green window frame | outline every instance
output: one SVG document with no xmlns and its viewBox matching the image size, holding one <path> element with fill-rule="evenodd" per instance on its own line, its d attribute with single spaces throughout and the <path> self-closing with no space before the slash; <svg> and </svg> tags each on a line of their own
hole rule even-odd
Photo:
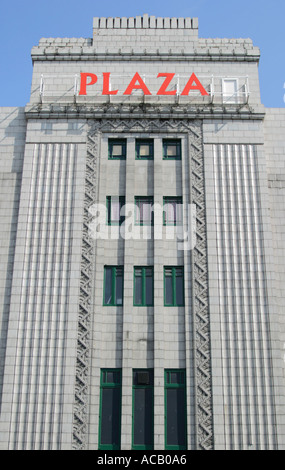
<svg viewBox="0 0 285 470">
<path fill-rule="evenodd" d="M 124 284 L 124 270 L 123 266 L 104 266 L 104 278 L 103 301 L 103 306 L 123 306 Z"/>
<path fill-rule="evenodd" d="M 163 204 L 164 208 L 163 213 L 163 225 L 166 226 L 173 226 L 182 225 L 182 219 L 183 215 L 182 208 L 182 197 L 171 196 L 165 196 L 167 197 L 163 197 Z"/>
<path fill-rule="evenodd" d="M 153 160 L 154 156 L 154 143 L 153 139 L 137 139 L 136 142 L 136 159 L 141 160 Z"/>
<path fill-rule="evenodd" d="M 163 142 L 163 159 L 166 160 L 181 160 L 181 140 L 179 139 L 164 139 Z"/>
<path fill-rule="evenodd" d="M 133 300 L 133 306 L 154 306 L 154 287 L 153 266 L 147 266 L 143 267 L 141 266 L 134 266 L 134 277 Z"/>
<path fill-rule="evenodd" d="M 107 220 L 107 225 L 121 225 L 124 221 L 125 217 L 122 214 L 122 209 L 125 204 L 125 197 L 123 196 L 107 196 L 106 198 Z M 113 210 L 112 205 L 117 205 L 118 207 Z M 114 216 L 114 212 L 115 214 L 117 213 L 118 214 Z"/>
<path fill-rule="evenodd" d="M 187 449 L 187 413 L 186 390 L 186 369 L 166 369 L 165 372 L 165 450 L 183 450 Z"/>
<path fill-rule="evenodd" d="M 127 143 L 126 139 L 109 139 L 108 142 L 108 159 L 117 160 L 124 160 L 126 159 L 127 147 Z"/>
<path fill-rule="evenodd" d="M 107 369 L 101 369 L 100 392 L 99 417 L 99 430 L 98 435 L 99 437 L 98 450 L 120 450 L 121 442 L 121 408 L 122 386 L 122 369 L 113 369 L 109 368 Z"/>
<path fill-rule="evenodd" d="M 184 306 L 184 266 L 164 266 L 164 306 Z"/>
<path fill-rule="evenodd" d="M 153 212 L 152 205 L 153 207 L 153 197 L 151 196 L 136 196 L 135 199 L 135 225 L 149 225 L 147 226 L 153 225 L 154 221 Z"/>
<path fill-rule="evenodd" d="M 154 446 L 154 373 L 153 369 L 133 369 L 132 407 L 132 450 L 152 450 Z"/>
</svg>

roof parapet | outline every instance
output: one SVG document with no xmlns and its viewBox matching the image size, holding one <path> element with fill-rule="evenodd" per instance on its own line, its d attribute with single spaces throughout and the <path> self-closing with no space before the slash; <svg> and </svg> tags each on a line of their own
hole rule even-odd
<svg viewBox="0 0 285 470">
<path fill-rule="evenodd" d="M 149 16 L 147 13 L 142 16 L 130 17 L 131 18 L 123 17 L 108 17 L 110 18 L 103 17 L 95 17 L 93 20 L 93 29 L 198 29 L 198 18 L 188 18 L 190 17 L 182 18 L 171 18 L 167 17 L 163 18 L 161 17 Z"/>
</svg>

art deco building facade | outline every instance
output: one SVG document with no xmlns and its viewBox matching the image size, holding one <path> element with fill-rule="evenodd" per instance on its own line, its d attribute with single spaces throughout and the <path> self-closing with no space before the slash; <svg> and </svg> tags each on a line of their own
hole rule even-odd
<svg viewBox="0 0 285 470">
<path fill-rule="evenodd" d="M 157 18 L 145 15 L 134 18 L 94 18 L 92 39 L 43 39 L 32 49 L 33 71 L 30 101 L 25 108 L 0 108 L 0 187 L 1 247 L 0 315 L 1 327 L 0 358 L 0 445 L 2 449 L 134 449 L 217 449 L 285 449 L 284 397 L 285 297 L 284 293 L 285 265 L 285 109 L 265 109 L 260 100 L 258 69 L 260 53 L 250 39 L 204 39 L 198 37 L 198 20 L 189 18 Z"/>
</svg>

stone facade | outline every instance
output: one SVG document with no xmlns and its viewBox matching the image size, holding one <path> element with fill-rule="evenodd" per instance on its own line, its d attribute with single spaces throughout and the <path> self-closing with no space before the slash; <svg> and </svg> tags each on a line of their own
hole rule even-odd
<svg viewBox="0 0 285 470">
<path fill-rule="evenodd" d="M 30 101 L 25 108 L 0 108 L 1 245 L 0 442 L 1 449 L 102 449 L 102 370 L 121 370 L 120 449 L 135 449 L 133 433 L 134 413 L 133 370 L 153 370 L 153 450 L 168 449 L 165 425 L 166 401 L 166 371 L 185 371 L 186 440 L 180 449 L 284 449 L 284 351 L 285 337 L 283 281 L 284 277 L 284 134 L 285 112 L 281 109 L 265 109 L 260 100 L 258 71 L 259 51 L 249 39 L 199 39 L 197 18 L 158 18 L 146 15 L 135 18 L 94 18 L 92 38 L 44 38 L 31 50 L 34 66 Z M 110 197 L 123 197 L 126 204 L 133 204 L 136 197 L 149 197 L 161 208 L 165 197 L 183 200 L 183 230 L 189 234 L 192 223 L 195 227 L 195 241 L 182 250 L 176 237 L 169 239 L 167 228 L 155 214 L 154 226 L 138 227 L 145 236 L 135 237 L 119 236 L 121 226 L 108 226 L 109 238 L 96 237 L 96 203 L 104 206 Z M 134 300 L 134 267 L 151 267 L 153 271 L 154 298 L 152 305 L 138 306 Z M 184 292 L 182 305 L 166 305 L 164 267 L 184 268 Z M 105 268 L 109 266 L 123 266 L 123 305 L 104 305 L 106 283 Z M 137 139 L 153 141 L 153 159 L 137 159 Z M 181 144 L 181 159 L 164 159 L 163 150 L 166 140 Z M 109 143 L 123 140 L 126 147 L 126 159 L 110 159 Z M 123 94 L 137 72 L 150 93 L 137 86 L 130 95 Z M 193 72 L 207 92 L 204 96 L 194 87 L 182 94 Z M 167 74 L 174 74 L 163 95 L 157 94 Z M 89 74 L 85 94 L 80 93 L 84 73 Z M 191 224 L 186 210 L 188 206 L 195 209 Z M 161 237 L 154 236 L 160 226 Z"/>
</svg>

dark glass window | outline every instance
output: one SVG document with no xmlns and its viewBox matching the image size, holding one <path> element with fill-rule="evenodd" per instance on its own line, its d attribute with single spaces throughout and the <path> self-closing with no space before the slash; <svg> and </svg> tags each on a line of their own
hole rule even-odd
<svg viewBox="0 0 285 470">
<path fill-rule="evenodd" d="M 176 160 L 180 160 L 181 158 L 181 141 L 179 140 L 175 140 L 165 139 L 167 140 L 163 140 L 163 159 L 167 159 L 169 160 L 173 159 Z"/>
<path fill-rule="evenodd" d="M 146 449 L 153 449 L 154 423 L 153 424 L 154 404 L 153 373 L 153 370 L 147 369 L 139 369 L 133 371 L 133 446 L 132 444 L 133 449 L 141 450 Z"/>
<path fill-rule="evenodd" d="M 123 266 L 105 266 L 104 271 L 104 299 L 103 304 L 113 306 L 119 306 L 123 305 Z"/>
<path fill-rule="evenodd" d="M 108 144 L 108 158 L 111 159 L 126 159 L 126 139 L 109 139 Z"/>
<path fill-rule="evenodd" d="M 107 212 L 107 221 L 108 225 L 119 225 L 123 223 L 124 219 L 123 212 L 123 208 L 125 204 L 125 197 L 123 196 L 107 196 L 106 200 Z"/>
<path fill-rule="evenodd" d="M 135 197 L 135 224 L 138 225 L 153 225 L 153 212 L 152 208 L 153 204 L 153 197 L 137 196 L 139 197 Z"/>
<path fill-rule="evenodd" d="M 134 267 L 134 306 L 153 306 L 153 267 Z"/>
<path fill-rule="evenodd" d="M 180 197 L 164 197 L 163 200 L 164 207 L 163 208 L 163 221 L 164 225 L 172 225 L 174 226 L 183 224 L 182 223 L 182 198 Z"/>
<path fill-rule="evenodd" d="M 166 370 L 165 373 L 165 445 L 166 449 L 174 450 L 179 449 L 187 449 L 187 434 L 186 391 L 186 377 L 185 370 L 179 370 Z"/>
<path fill-rule="evenodd" d="M 102 369 L 101 374 L 100 401 L 99 430 L 99 450 L 116 450 L 120 449 L 121 429 L 121 369 Z"/>
<path fill-rule="evenodd" d="M 184 267 L 164 267 L 164 306 L 184 306 Z"/>
<path fill-rule="evenodd" d="M 154 151 L 153 140 L 149 139 L 144 139 L 146 140 L 136 140 L 136 159 L 143 159 L 152 160 L 154 155 Z"/>
</svg>

